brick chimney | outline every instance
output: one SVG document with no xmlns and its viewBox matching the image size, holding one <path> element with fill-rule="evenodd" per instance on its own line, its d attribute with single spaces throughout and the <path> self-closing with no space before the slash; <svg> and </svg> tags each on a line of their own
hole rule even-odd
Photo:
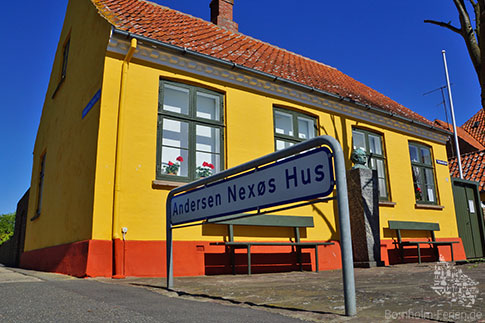
<svg viewBox="0 0 485 323">
<path fill-rule="evenodd" d="M 210 4 L 211 12 L 211 22 L 219 26 L 227 29 L 233 32 L 238 32 L 238 24 L 233 21 L 233 10 L 234 0 L 212 0 Z"/>
</svg>

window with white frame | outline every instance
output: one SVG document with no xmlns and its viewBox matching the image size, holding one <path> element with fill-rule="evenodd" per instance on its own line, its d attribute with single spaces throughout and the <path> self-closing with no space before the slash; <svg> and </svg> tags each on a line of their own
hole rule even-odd
<svg viewBox="0 0 485 323">
<path fill-rule="evenodd" d="M 412 169 L 415 196 L 417 204 L 418 203 L 437 204 L 437 198 L 435 182 L 433 160 L 431 148 L 422 144 L 411 142 L 409 144 L 409 150 Z"/>
<path fill-rule="evenodd" d="M 160 88 L 158 118 L 157 172 L 157 179 L 167 179 L 179 181 L 190 181 L 216 173 L 224 168 L 223 157 L 223 95 L 203 88 L 168 81 L 160 80 Z"/>
<path fill-rule="evenodd" d="M 275 149 L 280 150 L 286 148 L 304 140 L 314 138 L 317 134 L 317 127 L 316 118 L 295 111 L 275 107 L 273 111 L 274 113 L 274 127 Z"/>
<path fill-rule="evenodd" d="M 389 193 L 386 166 L 386 159 L 382 136 L 377 133 L 358 128 L 353 128 L 352 133 L 353 149 L 360 148 L 366 152 L 367 158 L 367 165 L 369 168 L 377 171 L 379 195 L 380 200 L 389 200 Z"/>
</svg>

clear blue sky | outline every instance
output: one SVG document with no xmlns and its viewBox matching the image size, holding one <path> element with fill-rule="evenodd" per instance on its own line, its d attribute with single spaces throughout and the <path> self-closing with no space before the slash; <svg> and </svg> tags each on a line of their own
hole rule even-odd
<svg viewBox="0 0 485 323">
<path fill-rule="evenodd" d="M 439 27 L 423 23 L 424 19 L 451 21 L 458 25 L 458 17 L 452 0 L 401 1 L 375 0 L 364 1 L 360 0 L 333 1 L 311 0 L 235 0 L 234 17 L 242 33 L 319 61 L 336 68 L 431 120 L 445 119 L 443 107 L 439 105 L 442 99 L 439 91 L 427 96 L 422 95 L 445 84 L 441 50 L 446 49 L 451 79 L 457 124 L 461 125 L 480 109 L 480 93 L 477 79 L 462 39 L 458 35 Z M 33 147 L 52 65 L 67 5 L 67 0 L 44 1 L 27 0 L 23 1 L 6 1 L 2 6 L 4 10 L 1 58 L 3 76 L 1 80 L 0 155 L 0 214 L 14 211 L 17 202 L 30 185 Z M 155 2 L 209 21 L 209 0 L 157 0 Z"/>
</svg>

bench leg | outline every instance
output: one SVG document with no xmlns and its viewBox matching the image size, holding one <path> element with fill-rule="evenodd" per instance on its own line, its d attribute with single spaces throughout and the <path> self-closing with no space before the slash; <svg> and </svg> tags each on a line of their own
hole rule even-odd
<svg viewBox="0 0 485 323">
<path fill-rule="evenodd" d="M 297 254 L 297 262 L 299 263 L 300 271 L 303 271 L 302 256 L 302 248 L 298 246 L 295 246 L 295 247 Z"/>
<path fill-rule="evenodd" d="M 451 252 L 451 257 L 453 263 L 454 261 L 453 246 L 453 245 L 454 244 L 450 244 Z"/>
<path fill-rule="evenodd" d="M 248 245 L 247 248 L 248 265 L 248 275 L 251 275 L 251 252 L 250 245 Z"/>
<path fill-rule="evenodd" d="M 433 247 L 436 259 L 436 261 L 439 261 L 440 257 L 439 259 L 439 249 L 437 245 L 432 245 L 432 247 Z"/>
<path fill-rule="evenodd" d="M 315 262 L 316 272 L 319 272 L 319 265 L 318 250 L 318 246 L 315 246 Z"/>
<path fill-rule="evenodd" d="M 401 258 L 402 263 L 404 263 L 404 249 L 402 245 L 399 245 L 400 256 Z"/>
<path fill-rule="evenodd" d="M 235 261 L 235 248 L 229 246 L 230 256 L 231 261 L 232 273 L 234 275 L 236 274 Z"/>
<path fill-rule="evenodd" d="M 421 245 L 417 244 L 418 258 L 418 263 L 421 264 L 421 259 L 420 246 Z"/>
</svg>

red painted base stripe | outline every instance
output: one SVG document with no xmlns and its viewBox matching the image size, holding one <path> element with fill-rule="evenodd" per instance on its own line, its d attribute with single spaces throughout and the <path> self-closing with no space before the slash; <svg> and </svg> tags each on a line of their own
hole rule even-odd
<svg viewBox="0 0 485 323">
<path fill-rule="evenodd" d="M 26 252 L 22 254 L 20 267 L 25 268 L 66 274 L 78 277 L 96 277 L 101 276 L 122 278 L 126 276 L 151 277 L 165 277 L 166 267 L 166 246 L 165 241 L 114 241 L 115 251 L 111 241 L 93 240 L 79 242 L 40 249 Z M 229 254 L 224 246 L 212 246 L 208 241 L 174 241 L 174 276 L 194 276 L 232 273 Z M 289 247 L 260 246 L 252 248 L 252 273 L 299 270 L 299 266 L 296 262 L 296 253 Z M 341 268 L 340 249 L 337 241 L 334 246 L 319 246 L 319 270 L 337 269 Z M 315 270 L 315 255 L 313 249 L 303 250 L 302 258 L 305 270 Z M 247 273 L 247 257 L 245 252 L 238 250 L 235 259 L 237 272 Z"/>
<path fill-rule="evenodd" d="M 66 274 L 78 277 L 96 277 L 101 276 L 122 278 L 127 276 L 150 277 L 165 277 L 166 265 L 165 241 L 125 241 L 117 240 L 113 241 L 95 240 L 88 240 L 25 252 L 21 256 L 20 267 L 25 268 Z M 206 241 L 174 241 L 174 276 L 194 276 L 232 273 L 229 251 L 223 246 L 215 246 Z M 296 253 L 291 247 L 271 246 L 253 246 L 251 250 L 252 256 L 252 273 L 258 273 L 277 272 L 299 270 Z M 335 245 L 325 246 L 319 246 L 319 270 L 341 269 L 341 256 L 339 243 L 335 241 Z M 399 250 L 393 240 L 381 240 L 381 258 L 386 265 L 401 263 Z M 316 270 L 314 249 L 304 249 L 302 254 L 303 270 Z M 238 249 L 235 256 L 236 273 L 247 273 L 247 255 L 245 250 Z M 466 258 L 461 239 L 457 238 L 436 240 L 441 241 L 459 241 L 453 246 L 455 260 L 462 260 Z M 417 262 L 417 253 L 416 248 L 406 248 L 405 255 L 405 262 Z M 423 261 L 436 261 L 433 250 L 422 245 L 422 253 Z M 439 246 L 439 253 L 441 258 L 447 261 L 451 261 L 451 254 L 449 246 Z"/>
<path fill-rule="evenodd" d="M 89 248 L 89 242 L 87 241 L 78 242 L 34 250 L 22 253 L 20 261 L 20 267 L 23 268 L 44 271 L 67 274 L 78 277 L 86 277 L 86 272 L 87 256 Z"/>
</svg>

